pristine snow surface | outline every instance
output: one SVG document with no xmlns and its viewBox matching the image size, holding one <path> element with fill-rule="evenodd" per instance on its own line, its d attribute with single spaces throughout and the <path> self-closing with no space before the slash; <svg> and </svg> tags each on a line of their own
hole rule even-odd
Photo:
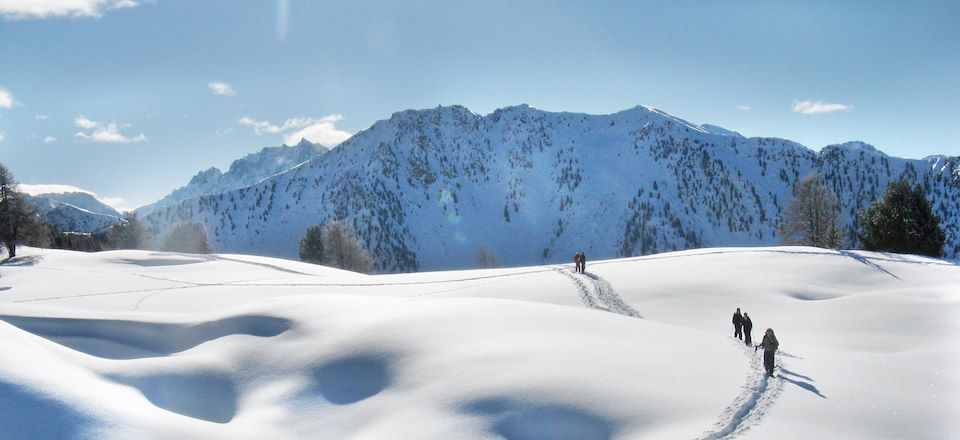
<svg viewBox="0 0 960 440">
<path fill-rule="evenodd" d="M 813 439 L 948 439 L 960 437 L 960 361 L 960 267 L 943 261 L 911 256 L 794 247 L 705 249 L 627 259 L 588 262 L 586 275 L 574 274 L 569 265 L 371 276 L 290 261 L 239 255 L 195 255 L 134 251 L 84 253 L 23 248 L 19 257 L 0 264 L 0 436 L 4 439 L 134 438 L 139 439 L 282 439 L 286 438 L 363 439 Z M 776 379 L 763 378 L 760 354 L 733 339 L 730 318 L 736 306 L 753 316 L 755 342 L 767 327 L 774 327 L 781 345 Z"/>
</svg>

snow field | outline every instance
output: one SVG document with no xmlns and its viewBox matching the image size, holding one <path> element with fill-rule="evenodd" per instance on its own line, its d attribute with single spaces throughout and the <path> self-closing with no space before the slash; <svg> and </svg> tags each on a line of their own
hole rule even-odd
<svg viewBox="0 0 960 440">
<path fill-rule="evenodd" d="M 26 248 L 23 258 L 0 265 L 0 429 L 6 438 L 392 438 L 536 439 L 783 438 L 954 438 L 960 430 L 951 416 L 959 407 L 956 339 L 960 272 L 955 265 L 922 258 L 860 252 L 842 253 L 810 248 L 735 248 L 699 250 L 630 259 L 589 262 L 582 276 L 563 266 L 369 276 L 269 258 L 234 255 L 196 256 L 130 250 L 89 254 Z M 754 318 L 754 343 L 772 326 L 781 342 L 776 379 L 763 379 L 761 355 L 733 340 L 730 316 L 738 305 Z"/>
</svg>

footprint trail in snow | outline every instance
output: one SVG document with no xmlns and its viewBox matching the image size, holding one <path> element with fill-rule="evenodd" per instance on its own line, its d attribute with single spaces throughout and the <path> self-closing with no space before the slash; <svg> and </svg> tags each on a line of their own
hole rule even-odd
<svg viewBox="0 0 960 440">
<path fill-rule="evenodd" d="M 723 412 L 712 428 L 700 435 L 696 440 L 718 440 L 735 438 L 758 424 L 782 392 L 783 384 L 781 378 L 767 378 L 761 354 L 740 345 L 746 356 L 751 357 L 745 385 L 741 386 L 743 390 Z M 567 267 L 558 267 L 554 269 L 569 279 L 576 285 L 583 303 L 590 308 L 638 318 L 642 318 L 639 312 L 624 302 L 609 283 L 598 275 L 591 273 L 579 274 Z M 781 356 L 777 353 L 777 364 L 783 366 Z"/>
</svg>

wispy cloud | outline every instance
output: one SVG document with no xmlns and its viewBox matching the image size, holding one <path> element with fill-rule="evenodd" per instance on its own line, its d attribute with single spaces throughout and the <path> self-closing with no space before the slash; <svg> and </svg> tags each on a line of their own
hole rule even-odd
<svg viewBox="0 0 960 440">
<path fill-rule="evenodd" d="M 289 19 L 289 0 L 277 0 L 277 14 L 276 35 L 277 41 L 285 41 L 288 33 Z"/>
<path fill-rule="evenodd" d="M 105 123 L 94 121 L 83 116 L 79 116 L 74 120 L 74 124 L 83 131 L 78 132 L 73 136 L 80 141 L 99 143 L 131 143 L 144 142 L 148 141 L 147 137 L 142 133 L 138 135 L 130 137 L 120 133 L 121 129 L 130 127 L 129 123 L 121 125 L 115 122 Z"/>
<path fill-rule="evenodd" d="M 5 132 L 1 131 L 0 132 L 0 142 L 1 142 L 5 139 L 6 135 Z"/>
<path fill-rule="evenodd" d="M 336 128 L 335 123 L 342 120 L 343 116 L 336 114 L 317 119 L 306 117 L 292 118 L 288 119 L 281 124 L 276 125 L 267 121 L 258 121 L 246 116 L 238 120 L 240 124 L 254 128 L 255 134 L 282 134 L 286 145 L 295 145 L 302 138 L 329 147 L 335 146 L 349 138 L 351 134 Z"/>
<path fill-rule="evenodd" d="M 4 87 L 0 86 L 0 108 L 10 109 L 19 104 L 14 98 L 11 92 Z M 0 0 L 1 5 L 3 0 Z"/>
<path fill-rule="evenodd" d="M 751 111 L 752 109 L 752 107 L 748 105 L 741 105 L 737 107 L 739 108 L 738 109 L 742 111 Z"/>
<path fill-rule="evenodd" d="M 47 120 L 49 119 L 49 115 L 47 115 L 39 114 L 35 116 L 35 120 Z"/>
<path fill-rule="evenodd" d="M 57 138 L 53 136 L 46 136 L 43 140 L 44 143 L 48 144 L 55 143 L 57 140 Z"/>
<path fill-rule="evenodd" d="M 7 20 L 36 19 L 67 17 L 85 17 L 100 18 L 105 11 L 110 10 L 135 7 L 139 3 L 134 0 L 0 0 L 0 14 Z"/>
<path fill-rule="evenodd" d="M 102 196 L 94 192 L 71 185 L 59 184 L 18 184 L 19 188 L 21 192 L 34 196 L 49 193 L 64 193 L 77 192 L 89 194 L 101 202 L 121 212 L 131 210 L 125 206 L 126 202 L 124 198 L 115 197 Z"/>
<path fill-rule="evenodd" d="M 236 92 L 229 83 L 222 82 L 209 82 L 207 85 L 208 87 L 214 94 L 224 96 L 235 96 Z"/>
<path fill-rule="evenodd" d="M 829 113 L 843 111 L 848 111 L 853 109 L 852 105 L 836 103 L 830 103 L 819 101 L 799 101 L 794 103 L 792 108 L 793 112 L 810 115 L 815 114 Z"/>
</svg>

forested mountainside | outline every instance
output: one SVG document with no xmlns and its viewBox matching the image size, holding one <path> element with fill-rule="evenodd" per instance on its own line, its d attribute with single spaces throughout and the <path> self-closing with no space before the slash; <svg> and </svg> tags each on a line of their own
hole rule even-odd
<svg viewBox="0 0 960 440">
<path fill-rule="evenodd" d="M 960 198 L 960 169 L 957 157 L 931 157 L 921 160 L 893 158 L 860 141 L 828 146 L 818 153 L 792 141 L 774 138 L 747 138 L 721 127 L 693 124 L 652 108 L 640 106 L 610 115 L 546 112 L 523 105 L 500 109 L 482 117 L 461 106 L 401 111 L 357 134 L 329 152 L 316 155 L 306 163 L 245 187 L 193 197 L 153 210 L 144 219 L 154 237 L 162 236 L 180 221 L 197 220 L 206 225 L 214 250 L 296 258 L 298 241 L 307 226 L 344 218 L 355 226 L 381 272 L 471 267 L 481 245 L 493 251 L 502 264 L 513 265 L 565 262 L 580 249 L 591 259 L 645 254 L 708 246 L 779 245 L 777 229 L 796 181 L 816 171 L 840 198 L 848 240 L 855 240 L 855 214 L 881 196 L 890 180 L 905 177 L 924 186 L 947 234 L 947 256 L 960 255 L 957 202 Z"/>
</svg>

